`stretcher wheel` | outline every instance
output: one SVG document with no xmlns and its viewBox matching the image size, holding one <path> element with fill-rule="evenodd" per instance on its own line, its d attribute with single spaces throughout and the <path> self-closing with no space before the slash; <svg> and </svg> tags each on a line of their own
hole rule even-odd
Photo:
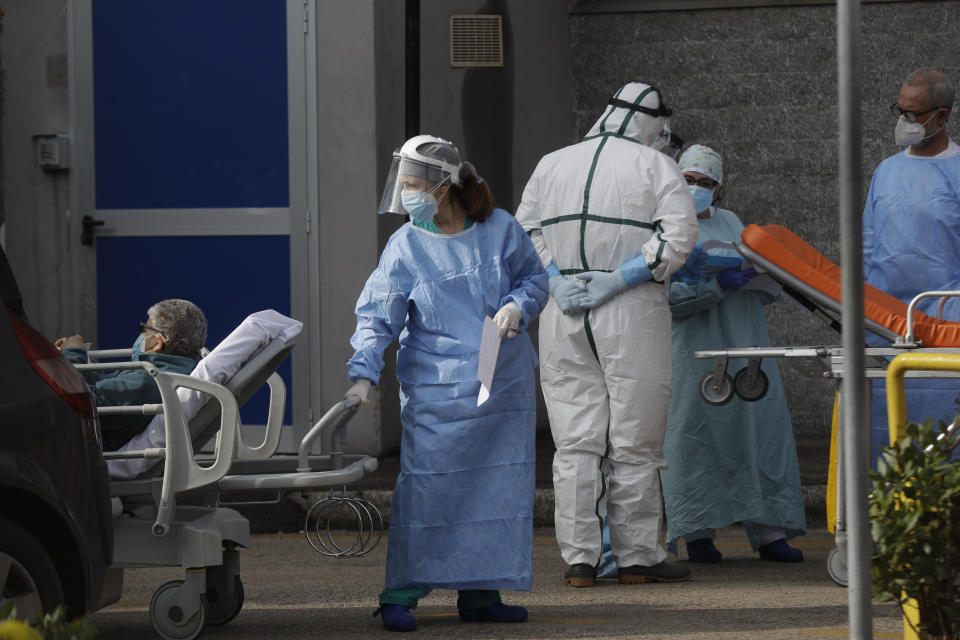
<svg viewBox="0 0 960 640">
<path fill-rule="evenodd" d="M 239 575 L 235 575 L 231 592 L 227 594 L 220 594 L 216 588 L 208 588 L 205 593 L 208 603 L 209 614 L 208 623 L 212 625 L 222 625 L 228 623 L 241 611 L 244 601 L 244 590 L 242 581 Z"/>
<path fill-rule="evenodd" d="M 844 587 L 848 587 L 847 568 L 844 563 L 838 548 L 834 548 L 828 553 L 827 560 L 827 570 L 830 577 L 836 584 Z"/>
<path fill-rule="evenodd" d="M 150 619 L 155 632 L 166 640 L 195 640 L 204 630 L 208 614 L 208 605 L 205 594 L 200 595 L 199 609 L 189 618 L 185 620 L 183 610 L 175 603 L 174 596 L 184 583 L 184 580 L 174 580 L 165 583 L 158 587 L 151 600 L 150 607 Z"/>
<path fill-rule="evenodd" d="M 734 378 L 734 386 L 736 394 L 745 401 L 752 402 L 759 400 L 765 395 L 769 387 L 769 380 L 767 376 L 761 369 L 757 369 L 756 374 L 751 384 L 749 377 L 749 367 L 745 367 L 738 371 Z"/>
<path fill-rule="evenodd" d="M 727 404 L 732 398 L 734 394 L 734 387 L 732 378 L 728 374 L 724 373 L 718 384 L 712 369 L 702 377 L 700 384 L 700 393 L 704 400 L 709 404 L 715 406 L 721 406 Z"/>
</svg>

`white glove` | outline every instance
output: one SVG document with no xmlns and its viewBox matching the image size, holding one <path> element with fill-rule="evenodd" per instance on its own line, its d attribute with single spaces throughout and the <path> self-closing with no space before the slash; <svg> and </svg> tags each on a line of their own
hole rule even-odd
<svg viewBox="0 0 960 640">
<path fill-rule="evenodd" d="M 499 327 L 499 336 L 502 338 L 504 334 L 508 334 L 508 338 L 512 338 L 517 335 L 521 316 L 521 311 L 514 302 L 508 302 L 494 315 L 493 320 Z"/>
<path fill-rule="evenodd" d="M 359 402 L 359 406 L 363 406 L 367 401 L 369 391 L 371 386 L 371 382 L 363 377 L 354 382 L 350 388 L 347 391 L 344 397 L 345 401 L 355 397 Z"/>
</svg>

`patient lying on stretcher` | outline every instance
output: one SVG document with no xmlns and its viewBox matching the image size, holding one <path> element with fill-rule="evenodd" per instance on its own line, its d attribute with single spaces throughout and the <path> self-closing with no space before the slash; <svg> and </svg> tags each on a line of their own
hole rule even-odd
<svg viewBox="0 0 960 640">
<path fill-rule="evenodd" d="M 149 362 L 162 372 L 190 374 L 200 359 L 200 351 L 207 339 L 207 320 L 201 309 L 190 301 L 179 299 L 167 299 L 156 303 L 147 310 L 147 320 L 139 324 L 140 333 L 133 345 L 132 360 Z M 160 391 L 152 376 L 144 369 L 116 371 L 83 371 L 83 376 L 92 389 L 97 406 L 127 406 L 162 403 Z M 110 451 L 117 450 L 146 428 L 153 416 L 148 415 L 108 415 L 100 419 L 104 449 Z M 75 335 L 58 339 L 55 344 L 72 363 L 79 364 L 88 363 L 88 358 L 82 336 Z"/>
</svg>

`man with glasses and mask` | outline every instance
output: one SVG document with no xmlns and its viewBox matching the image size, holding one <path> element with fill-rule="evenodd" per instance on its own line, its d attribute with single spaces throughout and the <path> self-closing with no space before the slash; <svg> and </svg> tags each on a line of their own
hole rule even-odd
<svg viewBox="0 0 960 640">
<path fill-rule="evenodd" d="M 896 143 L 906 147 L 903 151 L 883 160 L 874 172 L 863 214 L 865 280 L 907 304 L 922 291 L 960 289 L 960 146 L 948 136 L 946 127 L 955 97 L 955 91 L 948 78 L 934 69 L 924 68 L 911 73 L 901 86 L 896 102 L 890 108 L 897 121 L 893 132 Z M 954 398 L 960 396 L 960 387 L 955 380 L 907 380 L 908 417 L 916 422 L 931 417 L 951 421 L 956 412 Z M 888 443 L 884 380 L 877 380 L 873 386 L 873 453 Z M 960 320 L 960 298 L 947 299 L 941 315 L 948 320 Z M 926 299 L 917 308 L 934 317 L 938 311 L 939 299 Z M 887 344 L 881 339 L 868 334 L 867 342 L 877 345 Z"/>
<path fill-rule="evenodd" d="M 147 310 L 147 321 L 138 323 L 139 333 L 132 347 L 131 360 L 151 363 L 161 372 L 190 374 L 201 357 L 200 351 L 207 337 L 207 321 L 202 311 L 194 303 L 180 299 L 167 299 L 154 304 Z M 90 386 L 97 406 L 129 406 L 161 403 L 162 399 L 156 382 L 144 368 L 118 371 L 82 371 L 82 375 Z M 117 450 L 146 428 L 153 416 L 149 415 L 108 415 L 100 418 L 104 450 Z M 77 365 L 89 362 L 82 335 L 59 338 L 55 344 L 69 360 Z"/>
<path fill-rule="evenodd" d="M 570 565 L 563 578 L 574 587 L 592 587 L 601 550 L 601 518 L 605 501 L 612 545 L 620 583 L 685 581 L 690 575 L 688 567 L 668 564 L 659 536 L 662 517 L 659 469 L 665 464 L 662 450 L 671 382 L 670 313 L 665 282 L 687 261 L 699 231 L 691 196 L 676 163 L 664 153 L 670 141 L 669 110 L 657 88 L 637 81 L 621 86 L 583 141 L 543 156 L 526 186 L 515 217 L 528 232 L 550 277 L 551 299 L 539 320 L 541 381 L 556 449 L 553 465 L 556 534 L 564 562 Z"/>
</svg>

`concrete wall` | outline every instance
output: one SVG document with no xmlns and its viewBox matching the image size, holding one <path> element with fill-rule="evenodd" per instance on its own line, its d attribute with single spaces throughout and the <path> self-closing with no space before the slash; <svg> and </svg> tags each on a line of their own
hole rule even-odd
<svg viewBox="0 0 960 640">
<path fill-rule="evenodd" d="M 588 14 L 572 14 L 570 31 L 573 66 L 573 115 L 575 128 L 581 135 L 595 121 L 609 95 L 627 80 L 642 80 L 661 87 L 668 105 L 674 108 L 673 128 L 686 142 L 708 144 L 724 155 L 726 188 L 723 206 L 737 212 L 745 223 L 781 224 L 790 228 L 832 260 L 839 261 L 836 34 L 835 6 L 812 6 Z M 893 141 L 894 119 L 888 111 L 904 78 L 917 67 L 931 66 L 947 74 L 957 86 L 960 82 L 960 41 L 956 37 L 960 16 L 960 2 L 877 2 L 862 6 L 864 159 L 863 196 L 878 161 L 898 150 Z M 832 403 L 831 386 L 827 381 L 807 378 L 780 364 L 797 436 L 821 436 L 828 432 Z M 841 338 L 785 298 L 767 309 L 774 345 L 839 344 Z M 957 140 L 960 127 L 955 114 L 948 128 Z"/>
<path fill-rule="evenodd" d="M 379 255 L 376 212 L 380 183 L 376 169 L 380 153 L 377 143 L 378 84 L 374 80 L 377 76 L 378 53 L 384 55 L 376 46 L 375 25 L 384 22 L 378 12 L 391 9 L 373 0 L 362 0 L 346 3 L 330 0 L 322 0 L 317 3 L 316 115 L 314 129 L 318 149 L 316 179 L 318 233 L 314 236 L 318 258 L 317 282 L 320 288 L 318 316 L 320 378 L 314 386 L 314 420 L 320 407 L 327 408 L 340 401 L 348 385 L 345 364 L 352 354 L 349 341 L 355 326 L 354 303 Z M 396 446 L 391 442 L 384 444 L 377 402 L 371 402 L 351 421 L 350 450 L 369 452 Z M 402 21 L 396 45 L 402 52 Z M 381 34 L 386 38 L 396 38 L 389 32 Z"/>
<path fill-rule="evenodd" d="M 34 166 L 32 135 L 36 134 L 67 133 L 69 129 L 66 2 L 62 0 L 4 0 L 0 5 L 4 15 L 3 32 L 0 36 L 0 59 L 3 73 L 2 138 L 4 192 L 3 197 L 5 250 L 18 278 L 25 306 L 31 319 L 45 335 L 56 337 L 76 333 L 76 303 L 72 289 L 73 249 L 78 244 L 71 234 L 80 232 L 71 225 L 69 171 L 43 171 Z"/>
<path fill-rule="evenodd" d="M 463 156 L 476 164 L 479 173 L 489 181 L 500 206 L 514 212 L 526 182 L 542 155 L 567 144 L 574 134 L 570 117 L 570 56 L 567 3 L 554 0 L 422 0 L 421 47 L 421 131 L 450 138 L 458 145 Z M 505 64 L 502 68 L 466 69 L 451 67 L 449 63 L 449 15 L 475 13 L 502 14 Z"/>
</svg>

